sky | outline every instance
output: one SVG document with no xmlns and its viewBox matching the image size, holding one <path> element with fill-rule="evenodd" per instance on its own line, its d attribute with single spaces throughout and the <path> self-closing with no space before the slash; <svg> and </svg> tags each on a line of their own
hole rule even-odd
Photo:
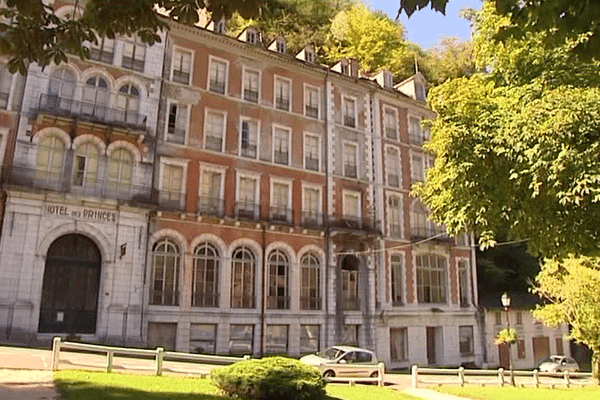
<svg viewBox="0 0 600 400">
<path fill-rule="evenodd" d="M 415 12 L 409 19 L 404 12 L 400 16 L 399 21 L 403 24 L 406 29 L 407 37 L 411 42 L 415 42 L 425 49 L 429 48 L 437 42 L 439 37 L 444 36 L 457 36 L 463 40 L 470 39 L 470 29 L 469 22 L 459 16 L 459 9 L 470 7 L 476 9 L 481 9 L 481 4 L 480 0 L 449 0 L 446 10 L 446 15 L 433 11 L 429 8 Z M 384 12 L 393 19 L 396 18 L 400 0 L 365 0 L 365 4 L 370 4 L 372 9 L 380 10 Z"/>
</svg>

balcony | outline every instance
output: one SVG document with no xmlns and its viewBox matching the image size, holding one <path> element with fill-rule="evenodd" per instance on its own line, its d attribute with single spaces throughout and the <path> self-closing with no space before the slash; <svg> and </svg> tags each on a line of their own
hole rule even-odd
<svg viewBox="0 0 600 400">
<path fill-rule="evenodd" d="M 315 211 L 303 211 L 302 216 L 302 226 L 306 228 L 321 229 L 323 225 L 323 214 Z"/>
<path fill-rule="evenodd" d="M 218 293 L 193 293 L 192 296 L 192 307 L 219 307 L 218 303 L 219 295 Z"/>
<path fill-rule="evenodd" d="M 42 94 L 40 98 L 37 111 L 45 112 L 54 115 L 81 119 L 87 121 L 120 126 L 127 128 L 139 130 L 145 130 L 147 117 L 136 112 L 125 110 L 115 109 L 93 103 L 77 101 L 56 95 Z"/>
<path fill-rule="evenodd" d="M 267 296 L 267 308 L 270 309 L 289 309 L 290 300 L 290 296 Z"/>
<path fill-rule="evenodd" d="M 294 217 L 293 209 L 289 208 L 286 206 L 272 206 L 270 210 L 270 221 L 273 223 L 282 224 L 286 224 L 288 225 L 293 224 L 293 215 Z"/>
<path fill-rule="evenodd" d="M 185 193 L 177 191 L 163 190 L 158 190 L 159 208 L 174 211 L 185 211 Z"/>
<path fill-rule="evenodd" d="M 245 89 L 244 92 L 244 100 L 255 103 L 259 102 L 258 101 L 258 91 L 256 91 Z"/>
<path fill-rule="evenodd" d="M 367 218 L 366 216 L 361 217 L 354 215 L 343 215 L 337 219 L 329 222 L 330 227 L 334 230 L 339 231 L 357 231 L 363 233 L 369 233 L 378 235 L 382 234 L 381 222 L 376 220 L 374 214 L 370 213 Z"/>
<path fill-rule="evenodd" d="M 151 204 L 151 187 L 148 185 L 138 185 L 125 181 L 117 181 L 96 177 L 93 179 L 89 176 L 83 179 L 80 179 L 70 173 L 65 173 L 63 168 L 47 171 L 38 170 L 34 168 L 15 165 L 11 169 L 8 183 L 16 186 L 36 189 L 49 190 L 61 193 L 74 193 L 87 196 L 98 197 L 104 199 L 113 199 L 127 201 L 133 204 Z"/>
<path fill-rule="evenodd" d="M 287 151 L 281 151 L 275 150 L 274 153 L 274 159 L 273 161 L 278 164 L 284 165 L 288 165 L 289 163 L 289 152 Z"/>
<path fill-rule="evenodd" d="M 432 223 L 433 224 L 411 226 L 411 239 L 420 239 L 431 238 L 437 235 L 441 235 L 435 238 L 435 240 L 446 242 L 450 242 L 454 240 L 448 236 L 444 229 Z"/>
<path fill-rule="evenodd" d="M 261 204 L 247 201 L 238 201 L 235 205 L 235 218 L 242 219 L 254 221 L 258 221 L 260 214 L 260 205 Z"/>
<path fill-rule="evenodd" d="M 223 199 L 214 197 L 204 196 L 200 196 L 198 202 L 198 210 L 201 215 L 209 215 L 221 218 L 224 215 L 223 210 Z"/>
</svg>

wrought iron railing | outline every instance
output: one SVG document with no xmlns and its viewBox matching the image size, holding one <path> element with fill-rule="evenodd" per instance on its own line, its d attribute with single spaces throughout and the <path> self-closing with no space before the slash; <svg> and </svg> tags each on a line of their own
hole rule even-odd
<svg viewBox="0 0 600 400">
<path fill-rule="evenodd" d="M 305 157 L 305 168 L 309 170 L 318 171 L 319 171 L 319 160 L 318 158 L 308 157 L 309 156 Z"/>
<path fill-rule="evenodd" d="M 223 217 L 224 213 L 223 212 L 223 199 L 214 197 L 206 196 L 200 196 L 198 200 L 198 209 L 200 214 L 217 216 L 218 217 Z"/>
<path fill-rule="evenodd" d="M 292 224 L 294 219 L 294 210 L 290 208 L 282 206 L 272 206 L 270 209 L 270 221 L 274 223 L 287 224 Z"/>
<path fill-rule="evenodd" d="M 258 146 L 249 144 L 243 143 L 242 142 L 241 151 L 241 155 L 244 157 L 252 158 L 256 158 L 257 156 L 257 147 Z"/>
<path fill-rule="evenodd" d="M 345 162 L 344 169 L 344 176 L 352 178 L 357 178 L 357 168 L 356 164 L 346 163 Z"/>
<path fill-rule="evenodd" d="M 244 100 L 251 102 L 257 103 L 258 101 L 258 91 L 248 90 L 249 89 L 244 89 Z"/>
<path fill-rule="evenodd" d="M 159 208 L 169 210 L 177 211 L 181 211 L 185 210 L 185 193 L 178 191 L 162 190 L 158 190 L 158 196 Z"/>
<path fill-rule="evenodd" d="M 318 118 L 318 107 L 317 107 L 306 105 L 305 108 L 305 112 L 306 116 L 313 118 Z"/>
<path fill-rule="evenodd" d="M 224 94 L 225 92 L 225 83 L 226 82 L 217 80 L 211 79 L 209 85 L 209 90 L 216 93 Z"/>
<path fill-rule="evenodd" d="M 223 140 L 221 137 L 213 136 L 206 136 L 205 141 L 205 148 L 209 150 L 218 151 L 222 151 L 222 144 Z"/>
<path fill-rule="evenodd" d="M 290 103 L 289 99 L 277 97 L 276 100 L 276 108 L 282 110 L 289 110 Z"/>
<path fill-rule="evenodd" d="M 355 128 L 356 126 L 356 122 L 354 117 L 348 116 L 344 116 L 343 121 L 344 121 L 344 125 L 348 127 Z"/>
<path fill-rule="evenodd" d="M 240 219 L 257 220 L 260 218 L 260 204 L 252 202 L 244 201 L 238 201 L 235 205 L 235 217 Z"/>
<path fill-rule="evenodd" d="M 323 217 L 322 213 L 317 212 L 313 211 L 303 211 L 302 215 L 302 219 L 301 223 L 303 227 L 310 228 L 321 228 L 323 224 Z"/>
</svg>

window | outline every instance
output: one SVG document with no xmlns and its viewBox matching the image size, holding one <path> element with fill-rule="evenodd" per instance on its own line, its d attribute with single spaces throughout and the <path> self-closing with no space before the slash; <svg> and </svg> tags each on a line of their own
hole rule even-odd
<svg viewBox="0 0 600 400">
<path fill-rule="evenodd" d="M 360 192 L 344 192 L 343 197 L 343 219 L 354 222 L 360 222 L 361 217 L 360 202 Z"/>
<path fill-rule="evenodd" d="M 218 251 L 215 246 L 209 243 L 202 243 L 195 248 L 193 260 L 192 297 L 192 306 L 197 307 L 218 307 L 219 287 L 219 279 L 220 259 Z"/>
<path fill-rule="evenodd" d="M 213 324 L 196 324 L 192 323 L 190 326 L 190 353 L 205 354 L 215 354 L 216 350 L 216 341 L 217 325 Z"/>
<path fill-rule="evenodd" d="M 407 332 L 407 328 L 390 328 L 390 343 L 391 361 L 403 361 L 408 359 L 408 347 Z"/>
<path fill-rule="evenodd" d="M 397 148 L 393 147 L 386 147 L 386 159 L 387 181 L 387 185 L 395 187 L 400 187 L 400 173 L 399 152 Z"/>
<path fill-rule="evenodd" d="M 250 219 L 257 219 L 259 215 L 259 204 L 257 204 L 258 192 L 257 194 L 258 186 L 257 179 L 253 177 L 241 176 L 238 181 L 238 198 L 236 210 L 236 217 Z"/>
<path fill-rule="evenodd" d="M 159 196 L 159 203 L 163 206 L 178 208 L 183 207 L 184 197 L 183 183 L 184 177 L 184 167 L 180 165 L 169 164 L 163 163 L 161 167 L 161 184 Z"/>
<path fill-rule="evenodd" d="M 98 168 L 98 164 L 99 154 L 98 147 L 93 144 L 88 142 L 78 146 L 75 152 L 74 159 L 73 184 L 75 186 L 93 188 L 96 184 Z"/>
<path fill-rule="evenodd" d="M 277 40 L 276 43 L 276 50 L 278 53 L 285 54 L 286 52 L 286 42 L 282 40 Z"/>
<path fill-rule="evenodd" d="M 422 144 L 424 140 L 422 131 L 421 126 L 421 122 L 420 118 L 414 117 L 409 117 L 409 138 L 411 144 L 420 145 Z"/>
<path fill-rule="evenodd" d="M 273 127 L 273 161 L 278 164 L 285 165 L 289 165 L 290 161 L 289 159 L 290 153 L 290 140 L 291 132 L 289 129 L 278 127 Z"/>
<path fill-rule="evenodd" d="M 344 97 L 342 101 L 343 113 L 343 125 L 348 127 L 355 128 L 356 126 L 356 100 L 346 97 Z"/>
<path fill-rule="evenodd" d="M 140 99 L 140 95 L 138 90 L 134 85 L 126 84 L 121 87 L 118 92 L 116 106 L 119 115 L 118 120 L 125 122 L 135 124 L 139 123 L 139 114 L 138 114 Z"/>
<path fill-rule="evenodd" d="M 494 313 L 495 319 L 495 325 L 502 325 L 502 316 L 501 312 L 496 312 Z"/>
<path fill-rule="evenodd" d="M 388 221 L 389 235 L 393 237 L 402 237 L 402 226 L 403 222 L 402 213 L 402 200 L 400 196 L 394 195 L 388 196 Z"/>
<path fill-rule="evenodd" d="M 282 250 L 273 250 L 269 256 L 268 261 L 268 283 L 267 308 L 272 309 L 289 309 L 289 258 Z"/>
<path fill-rule="evenodd" d="M 109 160 L 109 164 L 108 177 L 110 190 L 120 193 L 129 193 L 130 189 L 133 171 L 133 157 L 130 152 L 123 148 L 119 148 L 114 150 L 110 155 Z"/>
<path fill-rule="evenodd" d="M 307 187 L 309 186 L 303 188 L 303 214 L 302 219 L 303 223 L 312 226 L 319 226 L 322 220 L 321 207 L 321 190 L 317 187 Z"/>
<path fill-rule="evenodd" d="M 321 310 L 320 284 L 320 264 L 318 259 L 313 253 L 306 253 L 301 260 L 301 277 L 300 300 L 300 308 L 303 310 Z"/>
<path fill-rule="evenodd" d="M 251 102 L 258 103 L 259 97 L 260 76 L 259 72 L 247 69 L 244 69 L 244 79 L 243 94 L 244 100 Z"/>
<path fill-rule="evenodd" d="M 521 311 L 517 311 L 516 314 L 516 324 L 518 325 L 522 325 L 523 323 L 523 315 Z"/>
<path fill-rule="evenodd" d="M 447 264 L 445 257 L 429 254 L 427 255 L 416 255 L 417 279 L 417 294 L 419 303 L 446 303 L 446 298 L 447 280 L 446 276 Z"/>
<path fill-rule="evenodd" d="M 225 113 L 206 110 L 205 129 L 205 148 L 211 150 L 221 152 L 223 151 L 224 136 L 226 117 Z"/>
<path fill-rule="evenodd" d="M 97 43 L 90 43 L 90 59 L 93 60 L 109 64 L 113 64 L 114 54 L 114 50 L 115 40 L 107 37 L 97 38 Z"/>
<path fill-rule="evenodd" d="M 319 136 L 307 134 L 305 134 L 304 139 L 304 167 L 309 170 L 316 171 L 320 171 L 320 140 Z"/>
<path fill-rule="evenodd" d="M 189 106 L 172 102 L 171 102 L 168 103 L 167 130 L 166 140 L 169 142 L 181 144 L 185 144 L 186 140 L 186 136 L 189 118 Z"/>
<path fill-rule="evenodd" d="M 221 171 L 204 170 L 202 173 L 202 179 L 199 203 L 199 213 L 213 215 L 221 217 L 223 214 L 222 203 L 223 205 L 223 172 Z"/>
<path fill-rule="evenodd" d="M 46 182 L 59 182 L 62 176 L 65 152 L 65 144 L 59 137 L 52 135 L 47 135 L 42 138 L 38 144 L 36 165 L 36 177 Z"/>
<path fill-rule="evenodd" d="M 171 70 L 171 81 L 184 84 L 189 84 L 190 82 L 192 59 L 192 54 L 191 52 L 175 48 L 173 52 Z"/>
<path fill-rule="evenodd" d="M 393 305 L 399 305 L 403 303 L 403 257 L 400 255 L 392 255 L 390 258 L 391 282 L 392 300 Z"/>
<path fill-rule="evenodd" d="M 280 354 L 286 354 L 288 349 L 288 325 L 266 325 L 265 352 L 269 354 L 277 353 Z"/>
<path fill-rule="evenodd" d="M 411 159 L 411 178 L 412 182 L 421 182 L 425 180 L 425 175 L 423 163 L 423 155 L 419 154 L 412 154 Z"/>
<path fill-rule="evenodd" d="M 351 178 L 357 178 L 357 145 L 353 143 L 343 143 L 343 148 L 344 176 Z"/>
<path fill-rule="evenodd" d="M 385 134 L 387 138 L 392 139 L 398 139 L 397 128 L 397 113 L 395 109 L 389 108 L 385 108 L 384 114 L 384 118 Z"/>
<path fill-rule="evenodd" d="M 461 356 L 469 356 L 474 354 L 474 345 L 473 326 L 459 326 L 459 348 Z"/>
<path fill-rule="evenodd" d="M 358 340 L 359 334 L 359 325 L 355 325 L 353 323 L 352 325 L 346 324 L 343 328 L 343 338 L 342 343 L 348 345 L 353 345 L 358 346 L 359 342 Z"/>
<path fill-rule="evenodd" d="M 242 120 L 241 125 L 241 155 L 245 157 L 252 158 L 257 158 L 257 152 L 258 130 L 258 125 L 257 121 L 251 120 Z"/>
<path fill-rule="evenodd" d="M 73 110 L 73 100 L 76 83 L 76 76 L 72 71 L 66 68 L 60 68 L 52 72 L 49 83 L 48 92 L 45 103 L 43 101 L 41 106 L 50 111 L 56 112 L 59 111 L 67 111 L 69 112 Z"/>
<path fill-rule="evenodd" d="M 144 68 L 146 48 L 146 44 L 141 42 L 138 37 L 134 37 L 124 43 L 122 63 L 122 67 L 130 69 L 141 72 L 144 72 Z"/>
<path fill-rule="evenodd" d="M 9 97 L 11 89 L 13 74 L 11 74 L 6 66 L 2 66 L 0 69 L 0 109 L 8 109 L 8 105 Z"/>
<path fill-rule="evenodd" d="M 426 100 L 426 96 L 425 87 L 424 85 L 419 83 L 415 83 L 415 87 L 416 97 L 417 100 L 424 101 Z"/>
<path fill-rule="evenodd" d="M 81 110 L 83 114 L 94 116 L 98 118 L 103 119 L 107 117 L 107 109 L 109 94 L 108 86 L 106 81 L 104 78 L 95 76 L 88 78 L 84 87 L 83 86 L 82 103 Z"/>
<path fill-rule="evenodd" d="M 275 80 L 275 107 L 281 110 L 290 111 L 291 87 L 291 81 L 287 79 L 276 77 Z"/>
<path fill-rule="evenodd" d="M 319 118 L 319 89 L 314 87 L 305 86 L 304 91 L 304 97 L 305 115 L 315 119 Z"/>
<path fill-rule="evenodd" d="M 178 286 L 179 274 L 180 252 L 178 247 L 175 243 L 168 239 L 162 239 L 155 243 L 152 249 L 153 280 L 153 284 L 150 295 L 150 304 L 157 305 L 179 305 L 179 297 Z"/>
<path fill-rule="evenodd" d="M 246 42 L 250 44 L 256 44 L 257 42 L 258 36 L 258 32 L 252 28 L 247 28 L 246 31 Z"/>
<path fill-rule="evenodd" d="M 230 325 L 230 337 L 229 350 L 230 354 L 240 354 L 249 355 L 253 354 L 254 329 L 254 325 Z"/>
<path fill-rule="evenodd" d="M 433 235 L 432 223 L 428 219 L 428 213 L 424 206 L 422 205 L 420 201 L 417 200 L 413 202 L 411 209 L 411 231 L 412 237 L 422 238 L 426 238 Z"/>
<path fill-rule="evenodd" d="M 226 90 L 227 74 L 227 70 L 228 66 L 226 62 L 212 58 L 210 58 L 209 77 L 209 90 L 213 92 L 221 94 L 225 94 Z"/>
<path fill-rule="evenodd" d="M 554 354 L 562 355 L 564 354 L 563 345 L 563 340 L 562 336 L 559 336 L 555 338 L 556 346 L 556 353 Z"/>
<path fill-rule="evenodd" d="M 232 257 L 232 273 L 231 296 L 231 308 L 255 308 L 255 279 L 256 259 L 254 253 L 248 248 L 243 246 L 234 250 Z"/>
<path fill-rule="evenodd" d="M 459 283 L 459 287 L 460 305 L 464 307 L 469 307 L 469 292 L 470 290 L 468 270 L 468 265 L 467 261 L 459 261 L 458 264 Z"/>
<path fill-rule="evenodd" d="M 517 342 L 517 357 L 520 359 L 522 359 L 526 358 L 525 343 L 526 342 L 522 339 L 518 339 Z M 559 354 L 563 354 L 561 353 L 556 353 Z"/>
<path fill-rule="evenodd" d="M 300 325 L 300 354 L 314 353 L 320 350 L 320 325 Z"/>
<path fill-rule="evenodd" d="M 224 19 L 222 19 L 216 24 L 214 32 L 222 34 L 225 33 L 225 23 Z"/>
<path fill-rule="evenodd" d="M 354 256 L 348 255 L 343 258 L 341 270 L 343 305 L 343 310 L 359 310 L 358 288 L 359 260 Z"/>
<path fill-rule="evenodd" d="M 273 182 L 271 188 L 271 220 L 274 222 L 290 223 L 292 221 L 291 194 L 291 187 L 289 183 L 283 182 Z"/>
</svg>

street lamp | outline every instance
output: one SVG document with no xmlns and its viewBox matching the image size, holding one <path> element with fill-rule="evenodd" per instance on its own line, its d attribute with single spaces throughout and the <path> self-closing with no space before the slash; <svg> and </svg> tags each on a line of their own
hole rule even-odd
<svg viewBox="0 0 600 400">
<path fill-rule="evenodd" d="M 507 334 L 511 335 L 510 334 L 510 327 L 509 310 L 511 303 L 511 299 L 505 291 L 501 297 L 501 301 L 503 306 L 506 313 L 507 330 Z M 512 342 L 507 342 L 508 347 L 509 365 L 510 377 L 511 385 L 515 387 L 515 382 L 514 378 L 512 358 L 512 352 L 511 350 Z"/>
</svg>

